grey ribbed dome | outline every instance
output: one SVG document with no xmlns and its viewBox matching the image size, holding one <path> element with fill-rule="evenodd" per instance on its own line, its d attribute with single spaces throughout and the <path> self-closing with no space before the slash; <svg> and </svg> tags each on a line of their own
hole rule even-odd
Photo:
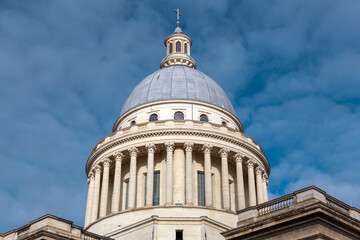
<svg viewBox="0 0 360 240">
<path fill-rule="evenodd" d="M 222 88 L 212 79 L 203 73 L 195 69 L 186 66 L 178 65 L 173 65 L 161 69 L 148 76 L 137 85 L 126 101 L 122 109 L 121 114 L 122 114 L 133 108 L 146 103 L 162 100 L 173 100 L 177 99 L 202 101 L 208 103 L 218 106 L 226 110 L 235 115 L 234 109 L 228 98 Z"/>
</svg>

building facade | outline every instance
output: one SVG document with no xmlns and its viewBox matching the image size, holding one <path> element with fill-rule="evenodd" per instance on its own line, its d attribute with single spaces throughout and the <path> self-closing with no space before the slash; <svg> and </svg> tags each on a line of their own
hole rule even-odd
<svg viewBox="0 0 360 240">
<path fill-rule="evenodd" d="M 0 240 L 37 239 L 112 240 L 138 239 L 145 240 L 182 240 L 199 239 L 203 240 L 238 239 L 360 239 L 360 211 L 337 200 L 316 187 L 307 188 L 268 202 L 268 177 L 270 173 L 270 164 L 258 143 L 244 133 L 241 122 L 236 116 L 233 106 L 222 89 L 213 79 L 196 69 L 196 63 L 190 54 L 192 40 L 180 29 L 179 10 L 175 31 L 165 39 L 166 55 L 160 64 L 160 69 L 149 75 L 137 85 L 126 101 L 120 114 L 113 127 L 113 132 L 96 145 L 86 163 L 86 173 L 88 177 L 88 193 L 84 228 L 75 225 L 70 221 L 50 215 L 46 215 L 24 226 L 0 235 Z"/>
</svg>

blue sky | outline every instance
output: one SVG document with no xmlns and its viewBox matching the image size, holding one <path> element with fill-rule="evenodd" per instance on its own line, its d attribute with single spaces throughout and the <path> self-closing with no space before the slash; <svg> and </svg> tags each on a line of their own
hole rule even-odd
<svg viewBox="0 0 360 240">
<path fill-rule="evenodd" d="M 225 90 L 233 104 L 247 134 L 254 138 L 263 148 L 272 166 L 269 190 L 273 198 L 310 185 L 316 185 L 342 201 L 360 207 L 360 36 L 360 2 L 356 0 L 242 1 L 116 1 L 72 0 L 44 1 L 10 1 L 2 0 L 0 7 L 0 232 L 7 232 L 47 213 L 67 218 L 83 226 L 87 189 L 84 165 L 94 145 L 111 132 L 113 123 L 119 116 L 123 104 L 134 87 L 145 77 L 158 69 L 165 52 L 163 41 L 174 30 L 176 17 L 172 10 L 179 7 L 182 13 L 182 30 L 193 39 L 192 54 L 197 63 L 198 69 L 215 79 Z"/>
</svg>

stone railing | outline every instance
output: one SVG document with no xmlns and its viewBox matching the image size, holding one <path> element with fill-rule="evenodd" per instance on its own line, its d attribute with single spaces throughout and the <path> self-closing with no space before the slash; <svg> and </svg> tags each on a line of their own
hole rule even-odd
<svg viewBox="0 0 360 240">
<path fill-rule="evenodd" d="M 294 194 L 290 194 L 268 202 L 266 202 L 257 206 L 258 216 L 263 215 L 271 213 L 288 207 L 293 205 L 295 202 L 295 196 Z"/>
<path fill-rule="evenodd" d="M 263 203 L 259 205 L 247 208 L 239 211 L 237 211 L 239 220 L 238 225 L 243 225 L 248 223 L 287 212 L 292 210 L 319 203 L 326 206 L 331 209 L 339 213 L 353 218 L 360 221 L 360 210 L 356 208 L 350 206 L 327 194 L 323 191 L 315 186 L 310 186 L 312 187 L 305 188 L 288 195 Z"/>
<path fill-rule="evenodd" d="M 101 236 L 87 231 L 83 230 L 81 235 L 81 239 L 84 240 L 112 240 L 112 238 Z"/>
</svg>

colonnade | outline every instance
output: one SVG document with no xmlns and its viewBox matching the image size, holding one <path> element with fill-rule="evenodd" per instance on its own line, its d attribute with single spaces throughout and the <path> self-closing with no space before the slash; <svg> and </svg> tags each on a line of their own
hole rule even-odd
<svg viewBox="0 0 360 240">
<path fill-rule="evenodd" d="M 227 148 L 220 148 L 219 153 L 221 160 L 221 181 L 222 205 L 224 209 L 230 209 L 229 169 L 228 165 L 230 156 L 234 158 L 236 169 L 236 195 L 238 210 L 244 209 L 246 205 L 245 195 L 247 195 L 249 206 L 253 206 L 268 201 L 267 187 L 268 183 L 268 176 L 262 167 L 257 164 L 255 160 L 241 154 L 232 152 Z M 122 184 L 121 179 L 122 166 L 125 155 L 121 152 L 115 152 L 112 156 L 103 158 L 99 164 L 93 168 L 88 175 L 88 193 L 85 222 L 85 227 L 98 219 L 106 216 L 109 202 L 111 203 L 111 213 L 116 213 L 120 211 L 120 197 Z M 193 195 L 194 184 L 193 181 L 193 155 L 194 143 L 188 142 L 184 142 L 185 162 L 185 205 L 195 205 Z M 202 148 L 204 160 L 204 180 L 205 206 L 209 207 L 213 206 L 211 171 L 212 165 L 212 160 L 213 146 L 209 144 L 203 144 Z M 166 154 L 166 172 L 165 195 L 165 205 L 173 205 L 173 183 L 174 179 L 173 174 L 173 162 L 175 145 L 172 141 L 164 143 Z M 137 159 L 139 152 L 137 147 L 132 147 L 128 149 L 130 160 L 127 206 L 129 210 L 135 208 L 137 176 Z M 154 156 L 156 148 L 155 144 L 147 144 L 145 147 L 147 151 L 147 173 L 145 206 L 153 206 L 154 165 Z M 112 192 L 112 199 L 109 201 L 110 166 L 114 166 L 114 172 Z M 247 182 L 248 192 L 245 193 L 244 165 L 246 166 L 247 172 Z"/>
</svg>

